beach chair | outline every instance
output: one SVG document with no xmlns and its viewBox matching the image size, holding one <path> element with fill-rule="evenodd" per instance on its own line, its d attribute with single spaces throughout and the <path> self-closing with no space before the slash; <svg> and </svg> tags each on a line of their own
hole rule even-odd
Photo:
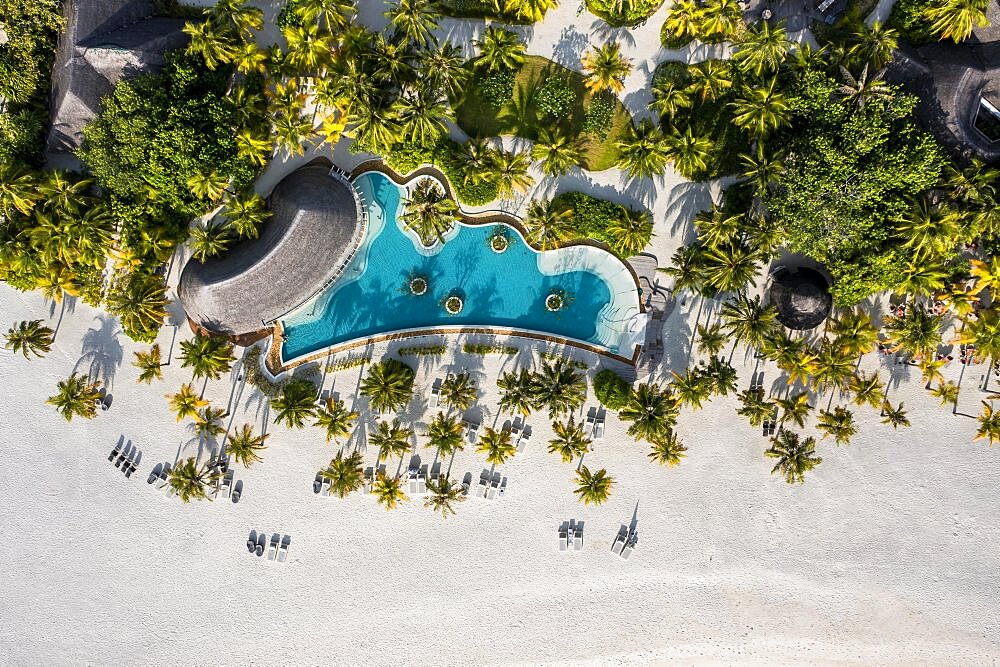
<svg viewBox="0 0 1000 667">
<path fill-rule="evenodd" d="M 522 431 L 520 439 L 518 443 L 518 451 L 520 452 L 524 450 L 530 441 L 530 431 L 528 427 L 525 427 Z"/>
<path fill-rule="evenodd" d="M 626 527 L 622 526 L 617 534 L 612 548 L 612 552 L 620 556 L 626 544 L 628 531 Z"/>
<path fill-rule="evenodd" d="M 583 537 L 582 530 L 578 528 L 575 532 L 573 542 L 573 547 L 575 551 L 581 550 L 583 545 Z"/>
<path fill-rule="evenodd" d="M 331 494 L 331 481 L 328 479 L 324 479 L 321 484 L 320 495 L 324 497 L 329 497 Z"/>
<path fill-rule="evenodd" d="M 470 444 L 475 444 L 478 437 L 478 431 L 481 424 L 466 420 L 462 422 L 466 428 L 466 438 Z"/>
<path fill-rule="evenodd" d="M 481 478 L 477 486 L 475 496 L 482 498 L 486 498 L 488 482 L 485 478 Z"/>
<path fill-rule="evenodd" d="M 621 550 L 620 557 L 626 560 L 629 559 L 633 550 L 633 546 L 627 545 Z"/>
<path fill-rule="evenodd" d="M 491 500 L 495 499 L 498 494 L 498 485 L 490 484 L 486 490 L 486 499 Z"/>
<path fill-rule="evenodd" d="M 595 417 L 593 413 L 587 415 L 585 431 L 584 432 L 585 436 L 590 436 L 594 432 L 595 424 Z"/>
<path fill-rule="evenodd" d="M 228 498 L 231 494 L 233 481 L 233 472 L 231 471 L 225 474 L 221 480 L 216 493 L 216 497 Z"/>
<path fill-rule="evenodd" d="M 507 487 L 507 478 L 503 477 L 499 484 L 498 495 L 502 497 L 504 494 Z"/>
<path fill-rule="evenodd" d="M 470 482 L 467 482 L 463 481 L 462 485 L 463 495 L 467 496 L 469 492 L 471 486 Z"/>
<path fill-rule="evenodd" d="M 276 557 L 280 538 L 278 534 L 274 534 L 271 539 L 270 544 L 267 555 L 267 559 L 270 561 L 274 561 Z"/>
<path fill-rule="evenodd" d="M 254 552 L 258 557 L 262 557 L 264 553 L 266 546 L 267 541 L 266 536 L 262 530 L 258 535 L 257 539 L 257 543 Z"/>
<path fill-rule="evenodd" d="M 567 529 L 561 526 L 558 533 L 559 537 L 559 551 L 567 551 L 569 542 L 569 537 Z"/>
<path fill-rule="evenodd" d="M 440 399 L 440 387 L 434 386 L 431 390 L 431 395 L 429 401 L 429 406 L 433 408 L 439 407 Z"/>
<path fill-rule="evenodd" d="M 232 487 L 232 490 L 230 494 L 230 498 L 233 503 L 238 503 L 241 497 L 243 485 L 242 479 L 234 484 Z"/>
<path fill-rule="evenodd" d="M 108 461 L 111 462 L 120 454 L 124 445 L 124 441 L 120 441 L 116 445 L 111 452 L 108 457 Z"/>
<path fill-rule="evenodd" d="M 595 441 L 599 441 L 603 440 L 605 431 L 605 416 L 602 414 L 598 414 L 594 424 L 593 439 Z"/>
<path fill-rule="evenodd" d="M 255 531 L 251 531 L 251 533 L 247 541 L 247 546 L 249 554 L 254 554 L 257 544 Z"/>
<path fill-rule="evenodd" d="M 323 479 L 322 475 L 319 473 L 317 473 L 313 484 L 313 490 L 314 494 L 319 494 L 321 490 Z"/>
<path fill-rule="evenodd" d="M 288 548 L 290 544 L 290 536 L 285 535 L 282 539 L 280 544 L 278 548 L 277 561 L 283 563 L 286 561 L 287 554 Z"/>
</svg>

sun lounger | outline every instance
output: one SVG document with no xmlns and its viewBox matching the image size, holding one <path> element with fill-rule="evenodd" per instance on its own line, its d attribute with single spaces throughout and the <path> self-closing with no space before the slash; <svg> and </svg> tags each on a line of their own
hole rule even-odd
<svg viewBox="0 0 1000 667">
<path fill-rule="evenodd" d="M 431 395 L 429 401 L 429 406 L 433 408 L 438 406 L 440 402 L 440 388 L 435 386 L 431 390 Z"/>
<path fill-rule="evenodd" d="M 529 427 L 526 426 L 522 431 L 521 436 L 518 442 L 518 452 L 522 452 L 530 442 L 530 432 Z"/>
<path fill-rule="evenodd" d="M 232 489 L 230 497 L 234 504 L 239 502 L 241 496 L 243 483 L 242 484 L 242 480 L 236 482 L 235 486 Z"/>
<path fill-rule="evenodd" d="M 560 528 L 559 533 L 559 542 L 558 546 L 560 551 L 566 551 L 568 548 L 568 533 L 566 529 Z"/>
<path fill-rule="evenodd" d="M 269 549 L 268 547 L 267 559 L 271 561 L 275 560 L 280 539 L 278 534 L 274 534 L 271 539 Z"/>
<path fill-rule="evenodd" d="M 624 559 L 629 559 L 633 551 L 633 547 L 627 544 L 621 551 L 620 555 Z"/>
<path fill-rule="evenodd" d="M 573 547 L 575 551 L 581 550 L 583 545 L 583 535 L 581 530 L 577 529 L 575 532 L 573 540 Z"/>
<path fill-rule="evenodd" d="M 605 417 L 599 414 L 595 421 L 593 435 L 593 441 L 600 441 L 604 438 L 605 430 Z"/>
<path fill-rule="evenodd" d="M 492 500 L 496 498 L 498 493 L 498 487 L 491 484 L 486 491 L 486 499 Z"/>
<path fill-rule="evenodd" d="M 318 472 L 314 480 L 313 486 L 313 490 L 314 494 L 319 494 L 321 490 L 323 479 L 322 475 Z"/>
<path fill-rule="evenodd" d="M 466 438 L 470 443 L 475 444 L 478 436 L 478 432 L 480 425 L 479 423 L 471 422 L 466 420 L 462 422 L 466 429 Z"/>
<path fill-rule="evenodd" d="M 136 462 L 130 458 L 123 469 L 126 479 L 130 478 L 132 474 L 136 471 L 137 467 Z"/>
<path fill-rule="evenodd" d="M 257 546 L 255 536 L 248 537 L 247 544 L 248 552 L 252 554 L 255 552 Z"/>
<path fill-rule="evenodd" d="M 475 492 L 476 497 L 485 498 L 487 492 L 488 482 L 485 478 L 481 478 Z"/>
<path fill-rule="evenodd" d="M 278 552 L 277 557 L 278 562 L 284 563 L 286 559 L 287 555 L 288 548 L 290 544 L 290 536 L 285 535 L 282 540 L 278 548 Z"/>
<path fill-rule="evenodd" d="M 612 547 L 613 553 L 620 555 L 626 544 L 628 531 L 623 525 L 619 530 Z"/>
<path fill-rule="evenodd" d="M 233 471 L 228 471 L 223 477 L 220 484 L 219 493 L 224 498 L 228 498 L 233 490 L 233 478 L 234 474 Z"/>
<path fill-rule="evenodd" d="M 129 442 L 121 452 L 114 464 L 116 468 L 120 468 L 127 458 L 131 450 L 131 445 Z"/>
<path fill-rule="evenodd" d="M 124 446 L 124 442 L 119 442 L 114 448 L 109 455 L 108 460 L 110 462 L 114 461 L 115 458 L 120 454 L 122 449 Z"/>
<path fill-rule="evenodd" d="M 267 540 L 265 534 L 261 531 L 258 535 L 256 548 L 254 553 L 259 557 L 263 556 L 266 546 Z"/>
<path fill-rule="evenodd" d="M 468 495 L 471 486 L 470 482 L 465 482 L 463 481 L 462 485 L 463 495 Z"/>
<path fill-rule="evenodd" d="M 507 487 L 507 478 L 503 477 L 499 485 L 498 492 L 500 496 L 503 496 Z"/>
<path fill-rule="evenodd" d="M 325 478 L 321 483 L 320 495 L 326 497 L 330 496 L 331 492 L 331 480 Z"/>
</svg>

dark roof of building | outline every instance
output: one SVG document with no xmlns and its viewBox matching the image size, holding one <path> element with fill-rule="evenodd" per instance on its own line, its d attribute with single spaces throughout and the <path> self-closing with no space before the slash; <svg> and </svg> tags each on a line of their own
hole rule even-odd
<svg viewBox="0 0 1000 667">
<path fill-rule="evenodd" d="M 925 45 L 918 48 L 902 47 L 887 74 L 888 81 L 899 83 L 920 98 L 916 111 L 917 117 L 955 155 L 967 158 L 975 154 L 988 161 L 1000 160 L 1000 142 L 993 143 L 974 127 L 980 98 L 985 98 L 1000 108 L 1000 5 L 995 1 L 990 3 L 987 13 L 990 25 L 976 28 L 970 38 L 960 44 L 941 42 Z"/>
<path fill-rule="evenodd" d="M 185 21 L 179 19 L 155 17 L 153 0 L 64 0 L 64 14 L 66 28 L 59 41 L 52 77 L 51 117 L 52 121 L 46 149 L 51 152 L 70 152 L 81 146 L 83 126 L 99 113 L 101 98 L 110 92 L 121 78 L 156 71 L 163 65 L 165 52 L 184 46 L 188 39 L 182 30 Z"/>
<path fill-rule="evenodd" d="M 272 216 L 263 227 L 259 238 L 242 241 L 221 257 L 202 262 L 191 259 L 183 270 L 178 288 L 179 298 L 188 316 L 196 323 L 213 332 L 234 335 L 261 330 L 263 322 L 272 322 L 308 301 L 333 280 L 357 250 L 364 232 L 360 202 L 352 186 L 342 177 L 330 174 L 331 163 L 322 157 L 287 175 L 275 188 L 268 201 Z"/>
<path fill-rule="evenodd" d="M 771 273 L 772 280 L 769 294 L 771 303 L 775 305 L 778 311 L 778 320 L 786 327 L 796 330 L 807 330 L 815 328 L 825 320 L 832 308 L 832 300 L 826 278 L 816 270 L 806 267 L 790 268 L 782 267 Z"/>
</svg>

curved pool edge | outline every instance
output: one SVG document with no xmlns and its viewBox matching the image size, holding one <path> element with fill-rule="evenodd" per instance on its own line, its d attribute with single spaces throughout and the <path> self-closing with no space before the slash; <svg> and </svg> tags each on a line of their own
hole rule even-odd
<svg viewBox="0 0 1000 667">
<path fill-rule="evenodd" d="M 635 269 L 601 242 L 591 239 L 577 239 L 550 250 L 540 250 L 529 242 L 526 229 L 518 216 L 502 211 L 471 213 L 462 208 L 446 175 L 433 165 L 425 164 L 402 176 L 381 160 L 369 160 L 357 166 L 350 174 L 348 179 L 354 188 L 356 180 L 370 173 L 381 174 L 402 190 L 417 179 L 430 177 L 439 182 L 459 207 L 459 225 L 474 227 L 501 224 L 513 229 L 536 256 L 539 270 L 545 275 L 556 275 L 574 270 L 584 270 L 597 276 L 607 284 L 612 299 L 605 308 L 611 308 L 616 322 L 624 324 L 615 343 L 603 344 L 525 328 L 484 324 L 457 326 L 445 325 L 394 330 L 343 341 L 287 359 L 284 354 L 283 333 L 285 319 L 314 301 L 337 291 L 337 282 L 333 283 L 275 323 L 275 334 L 271 337 L 266 357 L 277 375 L 289 369 L 339 353 L 380 342 L 431 335 L 481 334 L 517 337 L 574 347 L 632 366 L 636 364 L 645 332 L 646 310 L 639 295 L 641 288 Z M 599 331 L 610 327 L 609 320 L 603 317 L 595 323 Z M 630 357 L 618 353 L 629 348 L 634 349 Z M 620 299 L 628 299 L 630 303 L 618 304 Z"/>
</svg>

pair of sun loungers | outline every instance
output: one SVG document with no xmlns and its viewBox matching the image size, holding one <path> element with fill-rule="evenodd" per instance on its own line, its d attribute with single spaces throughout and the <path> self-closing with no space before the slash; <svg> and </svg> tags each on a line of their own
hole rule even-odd
<svg viewBox="0 0 1000 667">
<path fill-rule="evenodd" d="M 605 433 L 605 414 L 604 410 L 596 410 L 588 413 L 586 421 L 585 434 L 589 435 L 594 441 L 599 441 L 603 440 Z"/>
<path fill-rule="evenodd" d="M 289 535 L 273 534 L 268 544 L 267 535 L 263 532 L 252 531 L 247 543 L 248 552 L 262 558 L 266 549 L 267 555 L 267 560 L 282 563 L 286 561 L 291 539 Z"/>
<path fill-rule="evenodd" d="M 415 495 L 423 495 L 427 493 L 427 485 L 426 474 L 424 470 L 418 467 L 413 467 L 408 469 L 408 494 L 412 496 Z"/>
<path fill-rule="evenodd" d="M 507 478 L 502 476 L 499 472 L 484 472 L 481 476 L 475 491 L 475 496 L 481 498 L 492 500 L 504 495 L 507 485 Z"/>
<path fill-rule="evenodd" d="M 515 422 L 511 425 L 510 430 L 511 436 L 518 453 L 522 453 L 530 441 L 530 427 L 522 423 Z"/>
<path fill-rule="evenodd" d="M 612 547 L 612 552 L 624 559 L 629 559 L 633 551 L 638 538 L 636 530 L 631 531 L 625 526 L 621 526 Z"/>
<path fill-rule="evenodd" d="M 558 545 L 560 551 L 568 551 L 572 546 L 572 550 L 577 551 L 582 550 L 583 544 L 583 522 L 577 523 L 574 519 L 564 523 L 560 526 L 558 531 L 559 539 Z"/>
<path fill-rule="evenodd" d="M 474 444 L 477 442 L 479 429 L 481 425 L 479 422 L 475 422 L 468 420 L 464 420 L 463 425 L 465 428 L 465 436 L 469 443 Z"/>
<path fill-rule="evenodd" d="M 136 447 L 130 442 L 120 441 L 113 449 L 108 457 L 108 462 L 114 462 L 115 467 L 120 469 L 124 473 L 126 478 L 130 478 L 137 468 L 138 461 L 141 455 Z"/>
</svg>

